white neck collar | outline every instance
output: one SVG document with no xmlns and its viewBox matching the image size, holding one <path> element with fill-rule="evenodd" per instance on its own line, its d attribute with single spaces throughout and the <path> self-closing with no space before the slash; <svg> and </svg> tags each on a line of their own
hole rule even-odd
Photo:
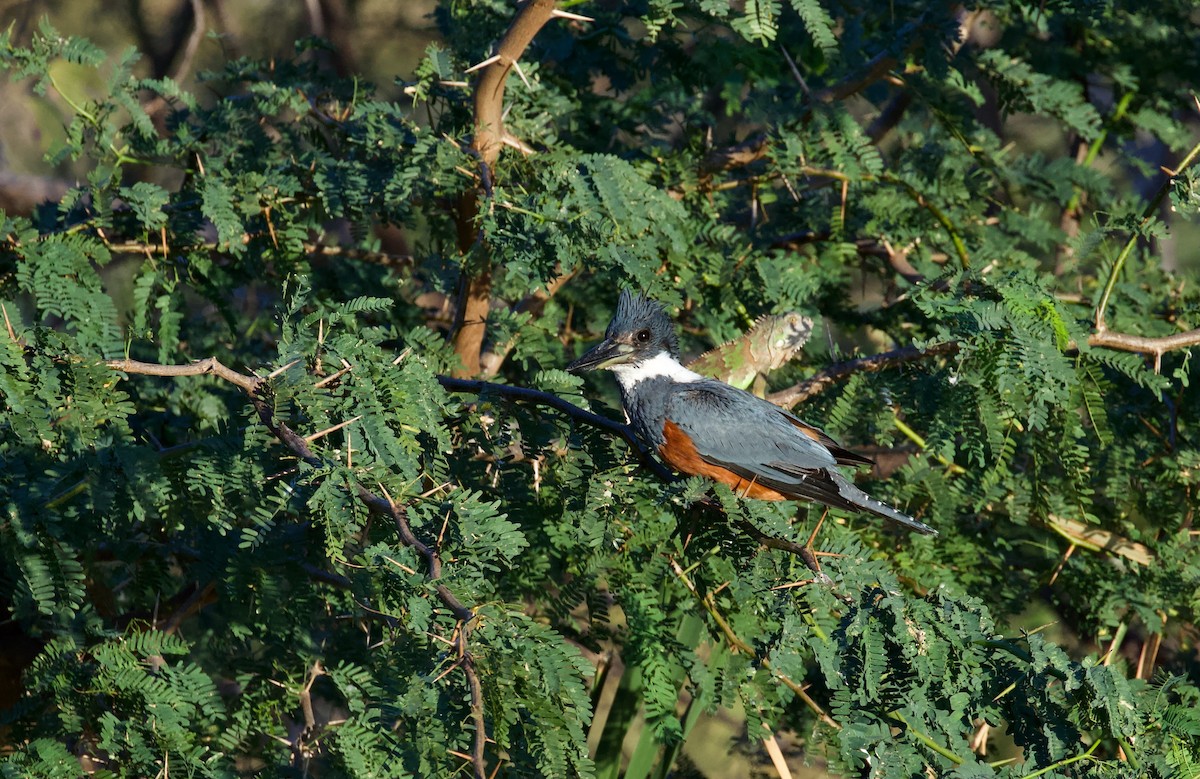
<svg viewBox="0 0 1200 779">
<path fill-rule="evenodd" d="M 674 357 L 666 351 L 661 351 L 653 357 L 639 362 L 615 365 L 610 368 L 625 391 L 629 391 L 640 382 L 649 379 L 663 377 L 668 378 L 676 382 L 692 382 L 700 380 L 705 377 L 686 368 Z"/>
</svg>

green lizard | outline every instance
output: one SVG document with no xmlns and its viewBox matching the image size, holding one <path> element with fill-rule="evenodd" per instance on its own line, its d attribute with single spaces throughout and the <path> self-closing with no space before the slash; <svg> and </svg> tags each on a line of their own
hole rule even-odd
<svg viewBox="0 0 1200 779">
<path fill-rule="evenodd" d="M 763 396 L 766 384 L 765 374 L 780 367 L 792 359 L 811 336 L 814 324 L 810 318 L 792 312 L 787 314 L 761 316 L 747 333 L 703 354 L 691 362 L 687 367 L 701 374 L 716 378 L 742 389 L 752 389 L 756 395 Z"/>
</svg>

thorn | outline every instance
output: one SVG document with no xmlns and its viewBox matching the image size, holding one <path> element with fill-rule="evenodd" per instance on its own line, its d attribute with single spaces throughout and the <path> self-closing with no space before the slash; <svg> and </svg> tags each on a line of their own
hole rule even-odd
<svg viewBox="0 0 1200 779">
<path fill-rule="evenodd" d="M 411 576 L 416 576 L 417 574 L 415 570 L 396 561 L 386 555 L 380 555 L 383 559 L 391 563 L 406 573 Z"/>
<path fill-rule="evenodd" d="M 535 154 L 536 150 L 526 144 L 518 138 L 509 133 L 505 133 L 501 141 L 506 145 L 519 150 L 522 154 L 527 156 Z"/>
<path fill-rule="evenodd" d="M 789 589 L 793 589 L 813 584 L 819 581 L 817 578 L 810 578 L 780 585 L 770 588 L 772 591 Z"/>
<path fill-rule="evenodd" d="M 355 422 L 363 418 L 363 414 L 357 416 L 321 431 L 312 434 L 303 438 L 306 442 L 311 443 L 320 438 Z"/>
<path fill-rule="evenodd" d="M 551 16 L 555 18 L 559 18 L 583 22 L 595 22 L 594 18 L 557 9 L 552 11 Z"/>
<path fill-rule="evenodd" d="M 301 357 L 294 360 L 274 370 L 268 374 L 267 379 L 273 379 L 285 372 L 297 364 L 301 362 Z M 6 316 L 6 322 L 7 320 L 7 314 Z"/>
<path fill-rule="evenodd" d="M 498 53 L 469 68 L 464 73 L 471 73 L 486 67 L 500 60 L 502 58 Z"/>
<path fill-rule="evenodd" d="M 426 499 L 434 494 L 452 486 L 452 482 L 445 482 L 419 495 L 418 498 L 422 499 Z"/>
<path fill-rule="evenodd" d="M 314 388 L 322 388 L 335 381 L 353 369 L 348 367 L 327 376 L 314 384 Z"/>
<path fill-rule="evenodd" d="M 526 77 L 521 68 L 518 62 L 514 60 L 513 66 L 519 76 L 524 83 L 527 89 L 533 89 L 529 81 Z"/>
</svg>

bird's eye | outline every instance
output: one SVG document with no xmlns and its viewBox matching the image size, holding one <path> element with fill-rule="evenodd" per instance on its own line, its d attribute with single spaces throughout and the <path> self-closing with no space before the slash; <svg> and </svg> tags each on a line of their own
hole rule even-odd
<svg viewBox="0 0 1200 779">
<path fill-rule="evenodd" d="M 638 343 L 645 343 L 650 339 L 651 335 L 650 331 L 648 329 L 644 329 L 637 332 L 635 337 Z"/>
</svg>

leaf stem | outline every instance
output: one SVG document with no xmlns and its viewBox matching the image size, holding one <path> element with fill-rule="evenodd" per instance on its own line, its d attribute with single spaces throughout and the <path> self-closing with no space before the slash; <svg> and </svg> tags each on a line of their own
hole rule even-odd
<svg viewBox="0 0 1200 779">
<path fill-rule="evenodd" d="M 1051 771 L 1071 764 L 1085 760 L 1090 758 L 1101 742 L 1097 739 L 1087 751 L 1074 757 L 1062 760 L 1025 775 L 1020 779 L 1034 779 Z"/>
<path fill-rule="evenodd" d="M 940 745 L 930 736 L 922 732 L 907 721 L 899 711 L 889 712 L 889 716 L 904 725 L 907 730 L 919 741 L 932 750 L 957 765 L 962 765 L 966 760 L 947 748 Z"/>
<path fill-rule="evenodd" d="M 925 439 L 899 418 L 899 414 L 894 412 L 894 424 L 901 433 L 925 453 L 929 451 Z M 931 456 L 952 473 L 961 475 L 966 473 L 966 469 L 939 453 L 932 451 Z"/>
<path fill-rule="evenodd" d="M 98 120 L 94 115 L 76 102 L 64 91 L 51 72 L 47 69 L 47 76 L 51 84 L 55 90 L 72 109 L 77 114 L 88 120 L 93 125 L 98 125 Z"/>
<path fill-rule="evenodd" d="M 730 625 L 718 609 L 711 593 L 701 595 L 676 561 L 672 557 L 671 562 L 673 570 L 689 592 L 698 599 L 720 629 L 732 649 L 757 660 L 760 666 L 791 689 L 822 722 L 836 730 L 840 730 L 842 726 L 835 720 L 809 695 L 803 686 L 785 674 L 775 669 L 767 657 L 760 657 L 749 644 L 735 633 Z"/>
<path fill-rule="evenodd" d="M 1082 162 L 1082 167 L 1089 167 L 1093 164 L 1109 134 L 1111 125 L 1123 118 L 1136 92 L 1130 91 L 1124 94 L 1115 107 L 1113 114 L 1109 121 L 1109 126 L 1104 128 L 1092 142 Z M 1073 213 L 1079 206 L 1081 195 L 1081 189 L 1077 187 L 1066 207 L 1066 213 Z"/>
<path fill-rule="evenodd" d="M 1133 232 L 1117 257 L 1111 269 L 1103 292 L 1096 309 L 1094 322 L 1096 331 L 1101 334 L 1106 332 L 1105 313 L 1112 292 L 1125 263 L 1140 237 L 1140 230 L 1149 222 L 1167 194 L 1175 177 L 1179 175 L 1192 164 L 1200 153 L 1200 143 L 1196 143 L 1185 156 L 1174 171 L 1166 170 L 1167 176 L 1143 211 L 1137 229 Z"/>
</svg>

